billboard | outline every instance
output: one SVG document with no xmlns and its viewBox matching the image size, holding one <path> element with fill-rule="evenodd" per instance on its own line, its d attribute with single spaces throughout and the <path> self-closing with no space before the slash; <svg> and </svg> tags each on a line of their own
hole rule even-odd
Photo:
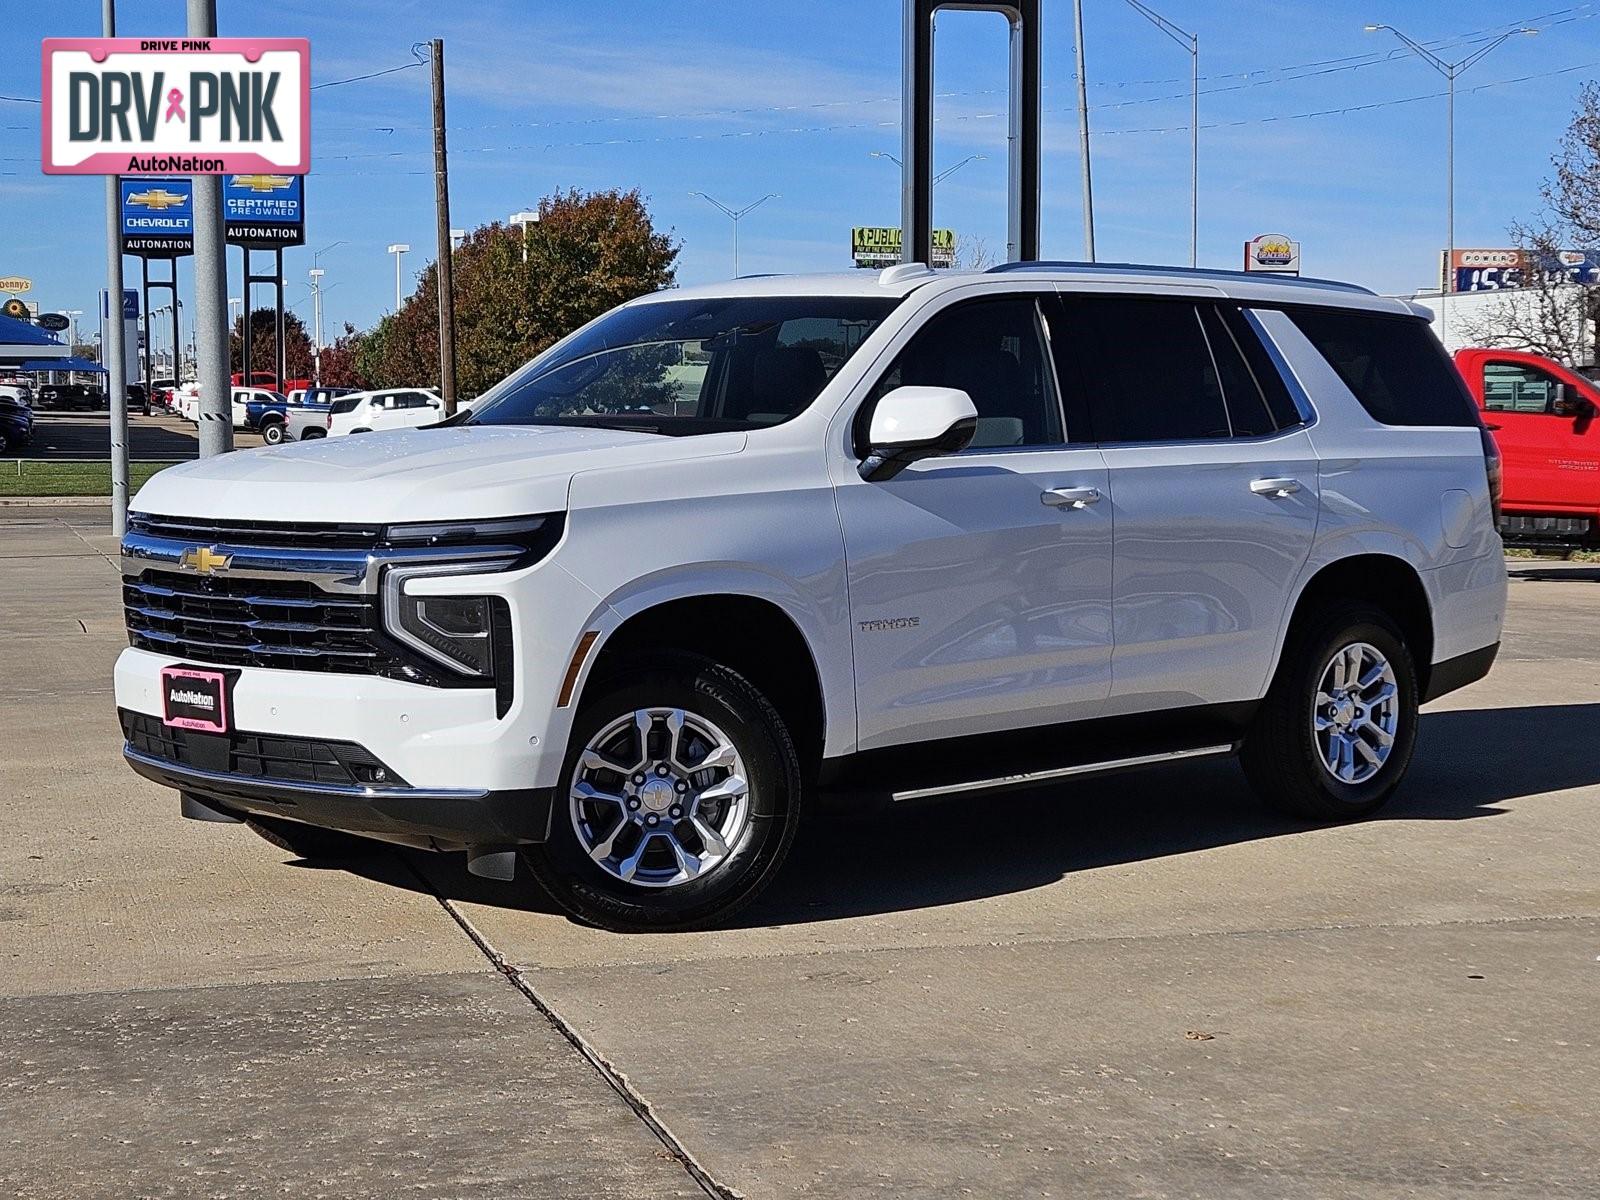
<svg viewBox="0 0 1600 1200">
<path fill-rule="evenodd" d="M 1450 292 L 1490 291 L 1522 287 L 1529 281 L 1530 269 L 1539 271 L 1548 279 L 1588 285 L 1600 283 L 1600 251 L 1564 250 L 1548 255 L 1537 256 L 1518 248 L 1472 248 L 1441 252 L 1441 289 Z"/>
<path fill-rule="evenodd" d="M 858 267 L 885 267 L 895 265 L 901 261 L 902 245 L 902 233 L 899 227 L 853 227 L 851 233 L 851 251 L 854 265 Z M 933 229 L 932 234 L 932 267 L 953 267 L 955 256 L 955 233 L 949 229 Z"/>
<path fill-rule="evenodd" d="M 262 171 L 304 175 L 309 169 L 309 41 L 303 38 L 46 38 L 42 50 L 42 161 L 46 174 L 194 175 Z"/>
<path fill-rule="evenodd" d="M 224 179 L 223 204 L 227 240 L 235 244 L 267 249 L 304 244 L 304 201 L 302 176 L 285 174 L 255 173 L 228 176 Z"/>
<path fill-rule="evenodd" d="M 147 257 L 176 257 L 193 254 L 193 212 L 192 181 L 186 178 L 125 178 L 120 181 L 121 236 L 123 253 Z"/>
<path fill-rule="evenodd" d="M 1249 240 L 1244 244 L 1244 267 L 1245 271 L 1299 275 L 1300 271 L 1300 244 L 1283 234 L 1263 234 Z"/>
</svg>

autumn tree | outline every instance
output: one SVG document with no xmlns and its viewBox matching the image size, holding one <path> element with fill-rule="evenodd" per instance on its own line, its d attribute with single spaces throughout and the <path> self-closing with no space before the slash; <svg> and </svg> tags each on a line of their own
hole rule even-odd
<svg viewBox="0 0 1600 1200">
<path fill-rule="evenodd" d="M 541 201 L 539 222 L 524 229 L 495 223 L 469 231 L 454 256 L 457 377 L 461 396 L 477 396 L 570 331 L 622 302 L 672 285 L 679 244 L 668 234 L 656 230 L 638 190 L 585 193 L 570 189 Z M 400 309 L 366 334 L 356 357 L 357 372 L 373 386 L 438 385 L 437 268 L 432 264 L 420 274 L 417 288 Z"/>
<path fill-rule="evenodd" d="M 252 310 L 250 371 L 277 374 L 277 345 L 274 309 L 262 307 Z M 312 346 L 303 322 L 295 313 L 286 310 L 284 315 L 286 352 L 285 369 L 287 379 L 311 378 L 313 366 Z M 243 316 L 235 320 L 230 339 L 230 370 L 235 374 L 243 373 Z"/>
<path fill-rule="evenodd" d="M 320 383 L 325 386 L 366 388 L 373 385 L 360 369 L 360 360 L 368 335 L 358 330 L 347 321 L 342 332 L 331 344 L 323 347 L 320 358 Z"/>
</svg>

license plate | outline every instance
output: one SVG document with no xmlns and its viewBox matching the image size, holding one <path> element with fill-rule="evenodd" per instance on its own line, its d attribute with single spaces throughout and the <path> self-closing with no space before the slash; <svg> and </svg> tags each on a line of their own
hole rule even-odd
<svg viewBox="0 0 1600 1200">
<path fill-rule="evenodd" d="M 163 721 L 166 726 L 211 733 L 228 733 L 230 721 L 227 680 L 223 672 L 183 666 L 168 666 L 161 670 L 161 686 L 164 710 Z"/>
</svg>

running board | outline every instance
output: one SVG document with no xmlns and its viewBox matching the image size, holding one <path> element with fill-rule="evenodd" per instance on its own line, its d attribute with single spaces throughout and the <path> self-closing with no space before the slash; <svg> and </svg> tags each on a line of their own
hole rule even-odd
<svg viewBox="0 0 1600 1200">
<path fill-rule="evenodd" d="M 971 792 L 992 791 L 1027 786 L 1060 779 L 1093 775 L 1187 760 L 1230 755 L 1236 751 L 1236 743 L 1221 744 L 1141 755 L 950 784 L 930 786 L 891 793 L 891 801 L 898 803 Z"/>
</svg>

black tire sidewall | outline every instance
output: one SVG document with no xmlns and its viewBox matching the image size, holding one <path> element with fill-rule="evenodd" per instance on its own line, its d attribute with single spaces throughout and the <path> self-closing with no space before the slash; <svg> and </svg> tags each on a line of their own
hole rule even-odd
<svg viewBox="0 0 1600 1200">
<path fill-rule="evenodd" d="M 553 806 L 549 841 L 529 849 L 527 856 L 538 878 L 564 908 L 584 921 L 619 931 L 686 928 L 724 917 L 753 898 L 771 877 L 786 854 L 798 820 L 801 789 L 797 754 L 779 714 L 752 685 L 734 672 L 706 661 L 685 656 L 599 685 L 577 714 Z M 745 766 L 751 807 L 750 826 L 736 850 L 705 877 L 668 887 L 638 887 L 615 878 L 592 861 L 574 830 L 568 796 L 582 750 L 601 728 L 639 708 L 678 707 L 713 722 L 731 738 Z"/>
</svg>

